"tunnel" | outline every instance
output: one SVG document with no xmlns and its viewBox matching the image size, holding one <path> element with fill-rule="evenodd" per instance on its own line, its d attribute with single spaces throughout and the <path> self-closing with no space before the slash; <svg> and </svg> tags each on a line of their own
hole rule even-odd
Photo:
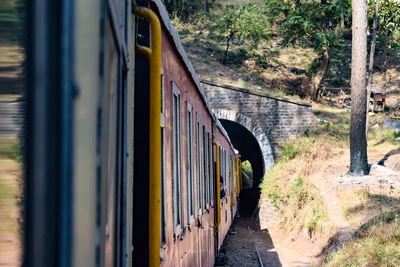
<svg viewBox="0 0 400 267">
<path fill-rule="evenodd" d="M 265 171 L 264 159 L 261 148 L 256 138 L 247 128 L 236 122 L 224 119 L 220 119 L 221 124 L 222 124 L 229 136 L 233 145 L 240 153 L 242 162 L 248 160 L 251 164 L 253 172 L 253 186 L 250 188 L 243 188 L 240 193 L 239 213 L 243 216 L 250 216 L 257 206 L 260 195 L 259 186 Z"/>
</svg>

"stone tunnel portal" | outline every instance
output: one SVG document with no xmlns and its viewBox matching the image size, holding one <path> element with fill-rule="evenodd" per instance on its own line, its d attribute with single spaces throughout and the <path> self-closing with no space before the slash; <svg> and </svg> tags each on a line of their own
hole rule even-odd
<svg viewBox="0 0 400 267">
<path fill-rule="evenodd" d="M 256 138 L 247 128 L 236 122 L 223 119 L 219 120 L 227 132 L 233 145 L 240 153 L 242 162 L 248 160 L 251 164 L 253 172 L 253 188 L 243 188 L 240 194 L 240 202 L 239 211 L 241 215 L 250 216 L 257 206 L 260 195 L 259 185 L 265 172 L 264 159 L 262 151 Z"/>
</svg>

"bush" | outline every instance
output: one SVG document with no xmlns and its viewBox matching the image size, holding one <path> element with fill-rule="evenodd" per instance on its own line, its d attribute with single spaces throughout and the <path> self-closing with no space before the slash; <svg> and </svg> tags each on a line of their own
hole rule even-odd
<svg viewBox="0 0 400 267">
<path fill-rule="evenodd" d="M 284 145 L 282 149 L 281 155 L 280 156 L 280 160 L 284 161 L 288 161 L 289 160 L 294 159 L 299 152 L 297 148 L 291 143 L 287 143 L 289 144 Z"/>
</svg>

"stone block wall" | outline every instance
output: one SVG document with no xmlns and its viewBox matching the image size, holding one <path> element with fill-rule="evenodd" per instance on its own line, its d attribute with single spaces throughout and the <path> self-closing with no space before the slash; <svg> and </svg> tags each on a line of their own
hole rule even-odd
<svg viewBox="0 0 400 267">
<path fill-rule="evenodd" d="M 223 111 L 231 113 L 230 117 L 240 118 L 242 116 L 249 118 L 260 128 L 268 138 L 273 151 L 274 156 L 276 159 L 276 151 L 278 143 L 288 139 L 295 138 L 298 134 L 303 133 L 308 128 L 310 129 L 316 126 L 315 118 L 312 112 L 312 107 L 310 103 L 299 101 L 295 101 L 288 99 L 267 94 L 260 94 L 254 93 L 246 89 L 223 85 L 207 81 L 201 81 L 204 90 L 210 106 L 217 114 Z"/>
</svg>

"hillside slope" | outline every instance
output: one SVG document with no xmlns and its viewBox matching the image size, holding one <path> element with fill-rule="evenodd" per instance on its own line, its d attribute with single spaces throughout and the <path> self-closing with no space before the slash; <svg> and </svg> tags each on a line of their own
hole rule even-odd
<svg viewBox="0 0 400 267">
<path fill-rule="evenodd" d="M 224 16 L 224 7 L 232 2 L 237 5 L 236 1 L 224 1 L 222 5 L 219 1 L 208 13 L 201 13 L 190 21 L 181 22 L 178 18 L 173 18 L 173 23 L 177 29 L 184 47 L 200 79 L 208 80 L 245 88 L 252 90 L 297 98 L 307 98 L 310 90 L 312 74 L 315 69 L 315 60 L 318 56 L 313 49 L 304 44 L 286 47 L 281 47 L 281 39 L 276 33 L 276 29 L 272 29 L 271 39 L 258 42 L 257 51 L 252 51 L 245 41 L 237 37 L 231 40 L 226 64 L 221 64 L 226 47 L 226 39 L 219 29 L 220 17 Z M 385 89 L 388 94 L 388 105 L 393 106 L 400 97 L 400 55 L 394 51 L 389 51 L 386 57 L 378 47 L 375 58 L 374 71 L 374 86 Z M 332 51 L 327 72 L 321 84 L 321 88 L 338 88 L 343 89 L 345 93 L 350 94 L 351 52 L 351 32 L 345 31 L 343 35 L 343 46 Z M 246 2 L 260 2 L 250 0 Z"/>
</svg>

